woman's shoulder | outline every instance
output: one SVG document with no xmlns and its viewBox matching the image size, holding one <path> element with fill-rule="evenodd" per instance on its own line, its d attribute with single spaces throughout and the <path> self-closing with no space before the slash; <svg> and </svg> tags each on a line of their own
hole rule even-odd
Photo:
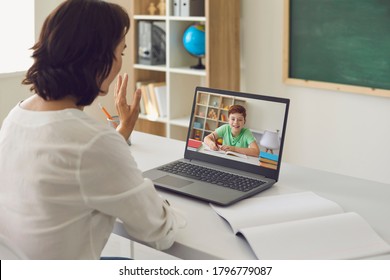
<svg viewBox="0 0 390 280">
<path fill-rule="evenodd" d="M 97 120 L 88 115 L 85 112 L 77 110 L 72 109 L 62 112 L 57 125 L 59 126 L 60 132 L 64 138 L 64 140 L 71 142 L 78 142 L 80 146 L 89 145 L 98 140 L 99 140 L 100 145 L 104 145 L 113 141 L 113 139 L 121 139 L 119 134 L 111 127 L 106 123 Z"/>
</svg>

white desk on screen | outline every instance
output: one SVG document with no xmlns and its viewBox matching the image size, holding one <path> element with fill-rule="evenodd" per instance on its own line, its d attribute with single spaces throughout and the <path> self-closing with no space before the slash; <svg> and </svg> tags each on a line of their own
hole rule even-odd
<svg viewBox="0 0 390 280">
<path fill-rule="evenodd" d="M 385 241 L 390 243 L 390 185 L 355 178 L 293 165 L 282 162 L 281 172 L 279 180 L 272 188 L 259 194 L 259 196 L 302 191 L 312 191 L 321 196 L 337 203 L 346 211 L 351 211 L 360 214 Z M 164 252 L 182 259 L 257 259 L 248 245 L 242 237 L 234 235 L 229 225 L 212 210 L 208 203 L 164 191 L 158 191 L 168 199 L 173 206 L 181 210 L 187 219 L 187 226 L 181 230 L 174 245 Z M 183 157 L 185 146 L 184 142 L 133 131 L 131 151 L 137 162 L 140 169 L 144 171 Z M 390 254 L 373 257 L 375 259 L 390 259 Z M 121 226 L 117 224 L 115 232 L 123 233 Z"/>
</svg>

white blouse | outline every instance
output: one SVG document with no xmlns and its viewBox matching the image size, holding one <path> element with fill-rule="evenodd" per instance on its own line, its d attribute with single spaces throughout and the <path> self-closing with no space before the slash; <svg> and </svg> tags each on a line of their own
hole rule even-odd
<svg viewBox="0 0 390 280">
<path fill-rule="evenodd" d="M 6 118 L 0 130 L 0 233 L 19 246 L 29 259 L 98 259 L 110 235 L 116 218 L 122 220 L 129 235 L 158 249 L 166 249 L 172 245 L 181 219 L 175 212 L 157 193 L 152 182 L 148 179 L 144 179 L 133 158 L 129 147 L 123 137 L 113 129 L 90 118 L 82 111 L 75 109 L 69 109 L 58 111 L 29 111 L 16 106 Z"/>
</svg>

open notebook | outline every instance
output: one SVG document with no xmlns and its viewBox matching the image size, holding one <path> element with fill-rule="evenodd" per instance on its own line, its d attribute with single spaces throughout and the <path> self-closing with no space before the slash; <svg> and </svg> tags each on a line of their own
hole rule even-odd
<svg viewBox="0 0 390 280">
<path fill-rule="evenodd" d="M 254 197 L 238 203 L 229 207 L 211 205 L 216 212 L 229 223 L 234 234 L 243 234 L 258 259 L 359 259 L 389 253 L 390 247 L 361 216 L 353 212 L 346 212 L 336 203 L 311 192 L 298 192 L 268 196 Z"/>
<path fill-rule="evenodd" d="M 289 105 L 289 99 L 202 87 L 197 87 L 195 91 L 185 150 L 183 159 L 173 163 L 144 172 L 144 176 L 152 179 L 157 187 L 192 197 L 221 205 L 228 205 L 255 194 L 269 188 L 278 180 L 285 136 Z M 222 151 L 212 151 L 204 142 L 205 137 L 221 126 L 229 126 L 228 109 L 233 105 L 242 105 L 246 110 L 246 119 L 244 127 L 249 130 L 260 150 L 259 154 L 250 156 L 242 154 L 226 153 Z M 197 176 L 199 172 L 189 175 L 177 167 L 178 163 L 197 169 L 212 169 L 213 173 L 207 178 Z M 235 184 L 236 180 L 247 180 L 251 186 L 241 188 L 241 181 Z M 240 177 L 232 179 L 231 175 L 236 175 Z M 240 184 L 240 189 L 235 188 Z M 176 169 L 172 170 L 174 164 Z"/>
</svg>

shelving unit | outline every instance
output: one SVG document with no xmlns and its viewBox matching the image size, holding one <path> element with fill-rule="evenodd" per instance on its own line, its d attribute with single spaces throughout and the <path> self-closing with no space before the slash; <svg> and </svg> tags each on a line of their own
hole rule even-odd
<svg viewBox="0 0 390 280">
<path fill-rule="evenodd" d="M 148 15 L 148 7 L 152 1 L 157 6 L 160 0 L 132 0 L 130 5 L 131 27 L 129 34 L 130 38 L 128 45 L 130 49 L 130 73 L 129 88 L 135 90 L 137 81 L 150 80 L 157 82 L 166 82 L 167 90 L 167 117 L 151 120 L 141 114 L 135 129 L 141 131 L 177 139 L 184 140 L 187 134 L 192 103 L 196 86 L 201 86 L 233 90 L 240 90 L 240 56 L 239 52 L 240 6 L 240 0 L 205 0 L 205 16 L 187 17 L 173 16 L 172 0 L 166 0 L 166 15 Z M 150 65 L 138 64 L 137 56 L 138 50 L 138 22 L 142 21 L 161 21 L 165 23 L 166 41 L 166 65 Z M 182 41 L 183 32 L 193 23 L 201 23 L 205 24 L 206 46 L 206 55 L 202 60 L 207 69 L 201 70 L 190 69 L 190 66 L 197 64 L 198 58 L 191 56 L 184 48 Z"/>
<path fill-rule="evenodd" d="M 200 93 L 196 102 L 195 113 L 195 117 L 191 124 L 191 129 L 190 138 L 198 140 L 203 140 L 205 136 L 212 132 L 218 127 L 224 124 L 228 124 L 228 110 L 231 105 L 241 105 L 245 107 L 245 101 L 238 98 L 228 96 L 224 97 L 210 94 L 206 93 Z"/>
</svg>

